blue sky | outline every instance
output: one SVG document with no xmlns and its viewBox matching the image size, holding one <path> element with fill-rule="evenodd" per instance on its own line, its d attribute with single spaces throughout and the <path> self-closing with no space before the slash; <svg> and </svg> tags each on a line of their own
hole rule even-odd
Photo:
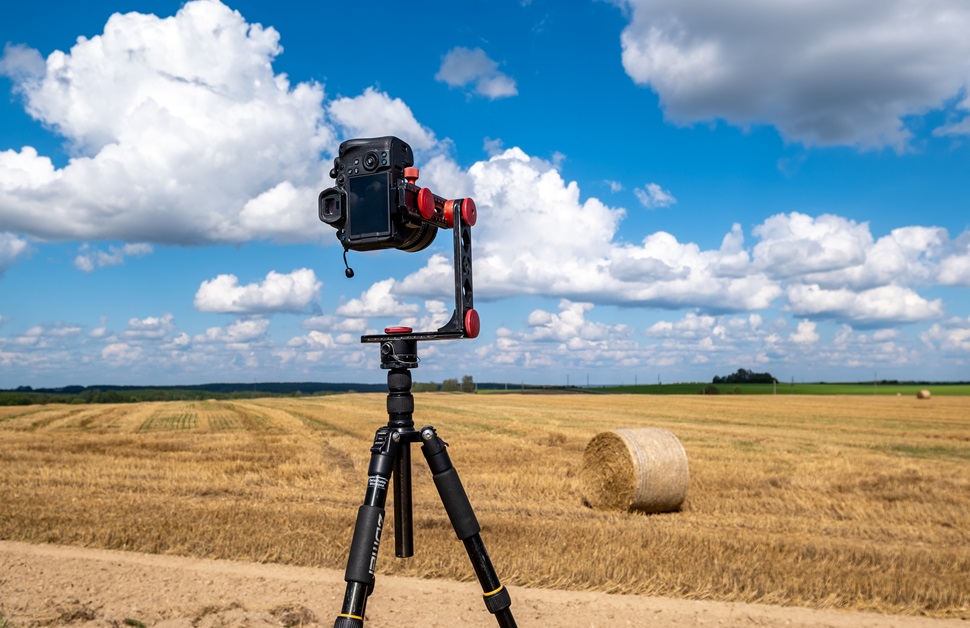
<svg viewBox="0 0 970 628">
<path fill-rule="evenodd" d="M 446 232 L 420 254 L 392 250 L 349 254 L 357 277 L 347 280 L 333 230 L 317 220 L 315 205 L 341 140 L 395 134 L 413 145 L 423 184 L 443 197 L 473 196 L 480 210 L 474 236 L 476 307 L 483 321 L 479 339 L 422 344 L 417 382 L 472 375 L 477 381 L 594 384 L 706 381 L 742 368 L 770 372 L 781 380 L 970 379 L 970 136 L 970 6 L 945 1 L 867 0 L 852 3 L 680 0 L 446 2 L 362 3 L 156 2 L 6 3 L 0 13 L 0 388 L 81 384 L 189 384 L 222 381 L 384 381 L 376 346 L 359 344 L 359 336 L 400 322 L 427 331 L 451 315 L 451 240 Z"/>
</svg>

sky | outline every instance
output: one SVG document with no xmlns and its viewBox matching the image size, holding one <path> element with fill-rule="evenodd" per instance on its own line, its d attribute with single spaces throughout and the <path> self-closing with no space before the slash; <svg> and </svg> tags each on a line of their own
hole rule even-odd
<svg viewBox="0 0 970 628">
<path fill-rule="evenodd" d="M 2 4 L 0 18 L 0 387 L 277 381 L 383 382 L 379 350 L 359 337 L 398 324 L 429 332 L 445 323 L 454 309 L 451 232 L 441 231 L 430 248 L 413 254 L 393 249 L 347 255 L 357 276 L 347 280 L 335 231 L 317 218 L 316 195 L 334 183 L 328 176 L 339 143 L 347 139 L 396 135 L 413 147 L 422 185 L 447 198 L 472 197 L 479 211 L 473 235 L 474 299 L 483 324 L 479 338 L 421 343 L 416 382 L 471 376 L 478 382 L 590 385 L 701 382 L 745 368 L 787 381 L 970 380 L 970 4 L 948 0 L 610 0 L 544 0 L 276 3 L 241 0 L 43 2 Z"/>
</svg>

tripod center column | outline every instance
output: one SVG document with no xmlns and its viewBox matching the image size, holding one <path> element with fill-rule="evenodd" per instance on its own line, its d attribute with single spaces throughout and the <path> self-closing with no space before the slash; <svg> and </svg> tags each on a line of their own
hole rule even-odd
<svg viewBox="0 0 970 628">
<path fill-rule="evenodd" d="M 387 378 L 389 391 L 387 399 L 388 425 L 392 427 L 413 427 L 414 398 L 411 392 L 411 372 L 407 369 L 392 369 L 388 374 Z"/>
<path fill-rule="evenodd" d="M 412 339 L 391 339 L 383 342 L 381 346 L 381 368 L 390 370 L 387 376 L 388 392 L 387 401 L 388 425 L 392 427 L 413 428 L 414 397 L 411 393 L 412 379 L 409 369 L 418 367 L 417 346 L 417 341 Z"/>
</svg>

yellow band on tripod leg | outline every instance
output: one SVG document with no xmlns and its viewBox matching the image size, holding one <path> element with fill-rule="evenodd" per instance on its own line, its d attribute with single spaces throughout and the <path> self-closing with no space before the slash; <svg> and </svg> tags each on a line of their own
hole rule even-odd
<svg viewBox="0 0 970 628">
<path fill-rule="evenodd" d="M 486 593 L 484 593 L 484 597 L 490 597 L 500 592 L 504 587 L 505 586 L 501 585 L 498 588 L 493 591 Z"/>
<path fill-rule="evenodd" d="M 339 613 L 338 618 L 342 618 L 340 617 L 346 618 L 355 619 L 363 621 L 363 617 L 353 615 L 349 614 L 340 614 Z"/>
</svg>

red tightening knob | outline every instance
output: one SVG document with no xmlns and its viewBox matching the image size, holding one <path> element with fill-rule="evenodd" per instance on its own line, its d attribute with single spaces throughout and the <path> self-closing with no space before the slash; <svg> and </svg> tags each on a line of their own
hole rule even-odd
<svg viewBox="0 0 970 628">
<path fill-rule="evenodd" d="M 477 221 L 477 208 L 476 204 L 472 198 L 467 198 L 463 200 L 461 209 L 463 222 L 469 226 L 474 226 Z"/>
<path fill-rule="evenodd" d="M 434 216 L 435 212 L 435 202 L 433 194 L 429 188 L 421 188 L 418 193 L 417 198 L 417 203 L 419 211 L 423 219 L 428 220 Z"/>
<path fill-rule="evenodd" d="M 478 337 L 480 330 L 480 317 L 475 309 L 470 309 L 465 312 L 464 321 L 465 333 L 467 337 L 472 338 Z"/>
<path fill-rule="evenodd" d="M 406 180 L 412 184 L 419 178 L 419 169 L 415 167 L 406 167 L 404 170 L 404 176 Z"/>
</svg>

